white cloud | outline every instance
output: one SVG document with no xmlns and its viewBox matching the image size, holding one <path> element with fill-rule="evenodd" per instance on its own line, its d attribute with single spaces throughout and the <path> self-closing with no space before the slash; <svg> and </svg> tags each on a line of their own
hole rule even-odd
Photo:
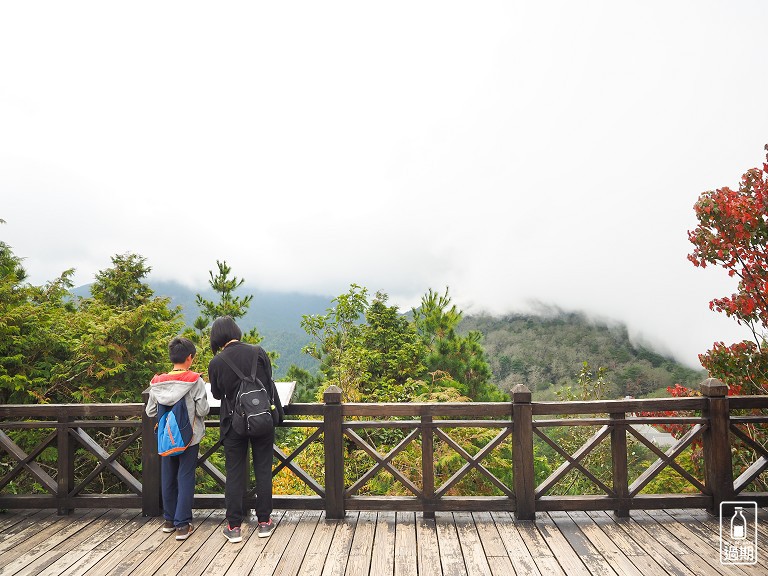
<svg viewBox="0 0 768 576">
<path fill-rule="evenodd" d="M 386 291 L 407 308 L 429 288 L 450 287 L 456 301 L 471 309 L 522 310 L 532 299 L 624 320 L 635 333 L 670 350 L 689 365 L 715 340 L 731 341 L 744 336 L 735 324 L 708 311 L 707 300 L 731 291 L 727 279 L 688 264 L 686 231 L 694 226 L 692 205 L 701 191 L 736 183 L 746 169 L 761 163 L 767 130 L 764 29 L 768 4 L 758 2 L 646 2 L 638 5 L 610 2 L 389 3 L 379 6 L 348 2 L 273 4 L 133 3 L 123 7 L 98 3 L 3 4 L 0 14 L 0 108 L 0 180 L 2 236 L 25 261 L 33 281 L 42 282 L 75 265 L 79 282 L 88 282 L 116 253 L 137 252 L 146 256 L 156 275 L 202 286 L 217 259 L 226 259 L 240 276 L 262 288 L 340 294 L 353 282 Z"/>
</svg>

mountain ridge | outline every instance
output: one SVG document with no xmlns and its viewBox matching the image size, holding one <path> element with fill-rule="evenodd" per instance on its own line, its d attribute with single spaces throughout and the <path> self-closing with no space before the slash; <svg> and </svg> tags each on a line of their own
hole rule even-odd
<svg viewBox="0 0 768 576">
<path fill-rule="evenodd" d="M 624 323 L 608 319 L 594 319 L 581 312 L 565 312 L 556 307 L 549 307 L 546 314 L 465 314 L 458 330 L 463 333 L 478 329 L 483 335 L 482 343 L 492 369 L 494 383 L 504 391 L 519 383 L 527 385 L 539 399 L 554 399 L 554 391 L 564 386 L 575 383 L 577 374 L 585 361 L 595 370 L 601 366 L 606 368 L 614 396 L 646 395 L 675 384 L 696 385 L 706 374 L 687 367 L 650 346 L 633 342 Z M 254 295 L 248 311 L 238 322 L 245 332 L 255 327 L 263 338 L 262 346 L 280 355 L 275 364 L 276 378 L 284 376 L 290 366 L 294 365 L 314 373 L 319 366 L 319 361 L 300 351 L 309 341 L 309 337 L 301 327 L 302 315 L 323 314 L 333 305 L 333 296 L 259 290 L 244 285 L 237 292 Z M 207 299 L 216 300 L 216 294 L 211 288 L 197 290 L 172 281 L 150 281 L 149 285 L 157 297 L 169 298 L 171 307 L 180 306 L 185 323 L 191 326 L 199 314 L 195 298 L 198 293 Z M 90 284 L 72 290 L 76 296 L 90 295 Z"/>
</svg>

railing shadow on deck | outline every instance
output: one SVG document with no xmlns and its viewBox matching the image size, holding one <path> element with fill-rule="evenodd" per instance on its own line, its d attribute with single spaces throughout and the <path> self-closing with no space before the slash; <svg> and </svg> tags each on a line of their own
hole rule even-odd
<svg viewBox="0 0 768 576">
<path fill-rule="evenodd" d="M 275 494 L 275 508 L 324 510 L 328 519 L 343 518 L 346 510 L 420 511 L 429 519 L 437 511 L 511 511 L 520 520 L 533 520 L 537 511 L 613 510 L 618 516 L 627 516 L 632 509 L 703 508 L 715 514 L 721 502 L 747 500 L 768 506 L 768 493 L 745 491 L 768 467 L 768 450 L 744 430 L 768 423 L 768 396 L 728 397 L 725 384 L 710 378 L 701 384 L 701 397 L 570 402 L 531 402 L 531 392 L 523 386 L 514 387 L 511 403 L 341 403 L 341 390 L 333 385 L 325 392 L 324 403 L 288 405 L 284 428 L 303 431 L 290 452 L 275 444 L 274 476 L 287 469 L 310 494 Z M 160 469 L 154 434 L 155 419 L 144 415 L 144 403 L 121 404 L 0 405 L 0 508 L 57 508 L 60 515 L 70 513 L 76 508 L 141 508 L 146 517 L 161 514 Z M 195 494 L 195 508 L 223 508 L 224 474 L 211 460 L 220 453 L 221 441 L 215 440 L 201 450 L 197 467 L 214 480 L 220 494 Z M 688 425 L 686 433 L 664 452 L 638 431 L 640 425 Z M 642 490 L 667 468 L 689 483 L 685 493 L 645 494 Z M 595 428 L 595 433 L 572 453 L 545 432 L 555 426 L 572 430 Z M 590 470 L 584 460 L 606 440 L 610 455 L 610 487 Z M 576 472 L 596 486 L 598 494 L 552 495 L 552 488 Z M 547 446 L 563 462 L 537 485 L 534 442 Z M 637 478 L 630 478 L 628 462 L 629 440 L 658 456 Z M 704 478 L 697 478 L 675 460 L 695 442 L 702 446 Z M 386 473 L 400 485 L 400 496 L 362 494 L 368 482 Z M 757 457 L 736 479 L 733 473 L 732 441 L 746 444 Z M 486 484 L 497 495 L 455 494 L 470 475 Z M 311 449 L 322 455 L 322 474 L 308 472 L 300 465 L 301 454 Z M 462 462 L 443 475 L 436 472 L 437 445 Z M 118 480 L 122 493 L 101 493 L 92 486 L 107 471 Z M 370 464 L 350 479 L 344 472 L 352 465 L 349 447 Z M 470 452 L 455 436 L 457 430 L 464 439 L 485 432 L 486 443 Z M 370 438 L 389 433 L 392 448 L 384 455 Z M 10 493 L 23 474 L 36 488 L 25 494 Z M 76 455 L 86 454 L 95 468 L 76 471 Z M 393 464 L 397 460 L 407 460 L 416 471 L 410 477 Z M 55 467 L 37 461 L 44 452 L 56 450 Z M 119 461 L 129 459 L 140 473 L 133 473 Z M 125 430 L 117 442 L 104 431 Z M 487 462 L 495 450 L 496 474 Z M 252 508 L 255 498 L 253 489 L 245 496 Z M 205 422 L 208 428 L 218 428 L 218 418 Z M 498 451 L 502 449 L 502 471 L 498 472 Z M 112 439 L 106 446 L 98 441 L 101 437 Z"/>
</svg>

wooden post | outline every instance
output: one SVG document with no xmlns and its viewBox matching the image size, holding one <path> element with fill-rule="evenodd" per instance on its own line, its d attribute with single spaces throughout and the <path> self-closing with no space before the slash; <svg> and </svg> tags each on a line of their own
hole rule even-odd
<svg viewBox="0 0 768 576">
<path fill-rule="evenodd" d="M 74 465 L 76 446 L 75 440 L 69 433 L 69 424 L 72 420 L 65 406 L 58 408 L 57 439 L 58 460 L 57 469 L 57 515 L 70 515 L 74 510 L 69 503 L 70 493 L 75 487 Z"/>
<path fill-rule="evenodd" d="M 531 392 L 525 385 L 519 384 L 512 389 L 513 437 L 513 478 L 516 501 L 515 518 L 519 520 L 535 520 L 535 485 L 533 451 L 532 413 Z"/>
<path fill-rule="evenodd" d="M 614 511 L 614 514 L 619 517 L 629 517 L 629 503 L 627 449 L 626 426 L 625 413 L 609 413 L 612 425 L 611 434 L 612 466 L 613 489 L 620 503 Z"/>
<path fill-rule="evenodd" d="M 343 435 L 342 423 L 343 419 L 341 399 L 342 391 L 338 386 L 332 385 L 324 392 L 324 446 L 325 468 L 325 501 L 326 519 L 343 519 L 345 515 L 344 502 Z"/>
<path fill-rule="evenodd" d="M 712 495 L 711 506 L 708 510 L 711 514 L 719 515 L 720 502 L 734 499 L 734 491 L 730 436 L 730 415 L 727 385 L 716 379 L 710 378 L 701 383 L 700 388 L 703 396 L 707 397 L 707 402 L 703 416 L 707 421 L 708 426 L 703 435 L 703 450 L 705 469 L 705 483 Z"/>
<path fill-rule="evenodd" d="M 161 501 L 160 457 L 157 452 L 157 444 L 155 434 L 156 417 L 148 417 L 144 408 L 142 412 L 142 513 L 144 517 L 152 517 L 162 514 Z M 148 389 L 142 393 L 142 400 L 145 407 L 149 397 Z"/>
<path fill-rule="evenodd" d="M 423 497 L 423 519 L 435 519 L 435 506 L 434 502 L 435 494 L 434 461 L 433 428 L 432 430 L 433 417 L 430 415 L 424 415 L 421 419 L 422 451 L 422 473 L 423 483 L 422 487 Z"/>
</svg>

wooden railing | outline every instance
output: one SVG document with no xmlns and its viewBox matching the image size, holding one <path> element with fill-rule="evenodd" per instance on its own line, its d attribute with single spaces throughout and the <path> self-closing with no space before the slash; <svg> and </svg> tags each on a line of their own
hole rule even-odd
<svg viewBox="0 0 768 576">
<path fill-rule="evenodd" d="M 346 510 L 415 510 L 430 518 L 437 511 L 508 510 L 520 519 L 534 519 L 536 511 L 575 510 L 611 510 L 624 517 L 631 509 L 702 508 L 715 512 L 722 501 L 753 500 L 768 505 L 768 492 L 745 492 L 768 468 L 768 450 L 748 432 L 768 424 L 768 396 L 728 397 L 726 385 L 711 379 L 702 383 L 700 397 L 573 402 L 531 402 L 531 393 L 522 385 L 512 390 L 512 403 L 415 403 L 385 404 L 341 403 L 341 391 L 333 385 L 325 392 L 323 404 L 292 404 L 286 407 L 286 429 L 303 430 L 298 445 L 288 453 L 276 445 L 274 475 L 288 469 L 310 494 L 275 494 L 275 508 L 325 510 L 327 518 L 342 518 Z M 160 469 L 154 437 L 154 419 L 144 416 L 144 403 L 126 404 L 38 405 L 0 405 L 0 508 L 57 508 L 61 515 L 81 507 L 139 507 L 150 517 L 161 513 Z M 220 439 L 201 451 L 197 466 L 221 489 L 219 494 L 195 494 L 195 508 L 222 508 L 226 477 L 210 459 L 222 449 Z M 689 429 L 666 450 L 660 449 L 637 429 L 641 425 L 680 425 Z M 688 484 L 683 494 L 645 494 L 644 489 L 664 470 L 671 469 Z M 576 472 L 596 486 L 597 494 L 556 495 L 553 489 Z M 658 458 L 635 478 L 630 478 L 628 460 L 629 444 L 640 445 Z M 534 444 L 547 447 L 562 463 L 544 479 L 537 481 Z M 555 428 L 595 432 L 572 453 L 547 432 Z M 732 441 L 745 444 L 757 457 L 738 478 L 733 478 Z M 676 460 L 693 444 L 702 446 L 704 468 L 699 478 Z M 399 484 L 399 496 L 365 494 L 368 483 L 383 473 Z M 599 477 L 584 462 L 600 448 L 610 454 L 610 481 Z M 322 479 L 305 470 L 299 462 L 310 446 L 323 455 Z M 477 479 L 497 495 L 465 494 L 460 487 L 471 478 Z M 449 452 L 462 463 L 447 472 L 438 473 L 438 444 L 442 455 Z M 353 451 L 373 465 L 352 477 L 348 475 Z M 100 493 L 97 479 L 106 474 L 118 483 L 121 493 Z M 464 439 L 482 435 L 489 440 L 472 449 L 454 437 L 457 433 Z M 505 474 L 494 473 L 488 463 L 492 453 L 497 467 L 502 450 Z M 394 462 L 408 460 L 416 473 L 406 475 Z M 374 441 L 380 434 L 389 434 L 386 454 Z M 34 485 L 34 489 L 22 494 L 13 493 L 19 485 Z M 218 428 L 218 418 L 206 422 L 207 428 Z M 246 497 L 253 508 L 255 498 L 253 489 Z M 131 459 L 133 472 L 119 460 Z M 76 456 L 86 463 L 76 471 Z M 47 465 L 39 459 L 48 450 Z"/>
</svg>

